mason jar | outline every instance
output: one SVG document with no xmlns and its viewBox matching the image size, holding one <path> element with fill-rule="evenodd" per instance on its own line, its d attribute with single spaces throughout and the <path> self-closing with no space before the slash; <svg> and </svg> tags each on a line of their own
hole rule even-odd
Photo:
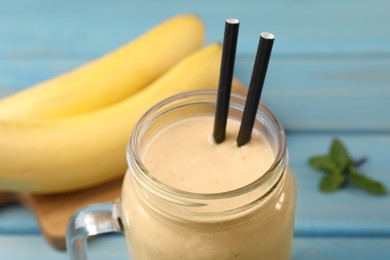
<svg viewBox="0 0 390 260">
<path fill-rule="evenodd" d="M 269 144 L 274 156 L 266 170 L 258 170 L 257 166 L 253 164 L 253 170 L 259 177 L 249 183 L 232 189 L 215 192 L 196 192 L 178 188 L 162 181 L 153 174 L 144 163 L 144 155 L 153 139 L 162 130 L 179 121 L 194 117 L 209 117 L 214 115 L 216 107 L 216 91 L 193 91 L 173 96 L 155 105 L 141 118 L 133 130 L 127 149 L 128 170 L 125 175 L 120 198 L 113 203 L 90 207 L 79 211 L 70 222 L 68 230 L 68 249 L 72 259 L 85 259 L 85 239 L 88 235 L 116 231 L 124 232 L 129 250 L 129 258 L 136 260 L 192 260 L 241 259 L 246 260 L 257 259 L 290 259 L 292 246 L 296 197 L 294 178 L 288 167 L 288 154 L 284 129 L 272 112 L 262 104 L 258 107 L 254 130 L 260 132 Z M 245 98 L 239 95 L 232 94 L 229 107 L 229 120 L 240 121 L 244 108 Z M 95 220 L 86 225 L 75 225 L 76 220 L 84 215 Z M 180 163 L 185 165 L 185 159 L 178 158 L 170 162 L 174 165 Z M 166 154 L 162 153 L 161 160 L 165 160 Z M 75 232 L 81 229 L 85 232 Z"/>
</svg>

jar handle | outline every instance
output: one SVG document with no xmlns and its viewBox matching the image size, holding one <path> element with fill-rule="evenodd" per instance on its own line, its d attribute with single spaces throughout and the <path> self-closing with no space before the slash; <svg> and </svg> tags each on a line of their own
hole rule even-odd
<svg viewBox="0 0 390 260">
<path fill-rule="evenodd" d="M 120 211 L 119 199 L 113 202 L 91 205 L 77 211 L 71 218 L 68 223 L 66 233 L 66 242 L 67 250 L 71 260 L 87 260 L 87 238 L 94 235 L 115 232 L 123 232 L 119 211 Z"/>
</svg>

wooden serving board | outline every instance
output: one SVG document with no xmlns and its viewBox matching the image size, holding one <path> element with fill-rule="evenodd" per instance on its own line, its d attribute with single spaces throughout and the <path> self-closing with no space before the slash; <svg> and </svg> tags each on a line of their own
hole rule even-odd
<svg viewBox="0 0 390 260">
<path fill-rule="evenodd" d="M 23 193 L 19 193 L 0 191 L 0 206 L 12 203 L 18 203 L 29 209 L 36 217 L 42 233 L 50 245 L 59 250 L 65 250 L 66 246 L 65 241 L 66 228 L 68 220 L 77 210 L 90 204 L 106 202 L 112 201 L 120 197 L 122 178 L 121 178 L 91 188 L 68 193 L 37 195 L 39 194 Z M 233 87 L 232 91 L 236 93 L 246 94 L 246 89 L 236 78 L 233 83 Z"/>
</svg>

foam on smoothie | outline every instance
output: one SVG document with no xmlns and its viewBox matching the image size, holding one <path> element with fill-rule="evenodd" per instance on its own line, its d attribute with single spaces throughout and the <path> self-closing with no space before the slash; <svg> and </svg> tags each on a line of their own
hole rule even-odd
<svg viewBox="0 0 390 260">
<path fill-rule="evenodd" d="M 200 193 L 215 193 L 233 190 L 249 184 L 257 179 L 269 169 L 274 160 L 274 154 L 270 145 L 262 134 L 255 130 L 252 135 L 251 141 L 242 147 L 237 147 L 236 140 L 240 122 L 230 119 L 228 121 L 225 141 L 217 145 L 212 138 L 213 116 L 201 116 L 188 118 L 175 122 L 158 132 L 149 143 L 142 156 L 143 163 L 151 174 L 163 183 L 175 188 L 186 191 Z"/>
</svg>

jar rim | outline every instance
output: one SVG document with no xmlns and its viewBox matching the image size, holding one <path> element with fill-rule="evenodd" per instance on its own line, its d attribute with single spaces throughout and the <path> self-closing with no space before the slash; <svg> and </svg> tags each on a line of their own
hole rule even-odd
<svg viewBox="0 0 390 260">
<path fill-rule="evenodd" d="M 142 162 L 139 152 L 139 142 L 137 133 L 142 132 L 151 116 L 163 107 L 168 105 L 173 102 L 179 100 L 184 100 L 191 97 L 204 97 L 215 103 L 217 94 L 217 90 L 197 90 L 193 91 L 189 91 L 172 96 L 157 103 L 148 110 L 139 120 L 133 129 L 132 133 L 128 142 L 126 152 L 127 162 L 130 167 L 136 167 L 137 171 L 131 171 L 136 179 L 146 184 L 147 188 L 151 188 L 171 198 L 178 197 L 192 199 L 208 200 L 223 199 L 239 196 L 259 187 L 270 179 L 276 170 L 285 164 L 285 160 L 287 156 L 286 137 L 284 129 L 280 122 L 270 110 L 262 102 L 259 106 L 257 114 L 261 113 L 271 120 L 273 125 L 277 130 L 277 134 L 279 139 L 278 146 L 274 161 L 267 171 L 254 181 L 241 187 L 231 190 L 221 192 L 209 193 L 200 193 L 187 191 L 175 188 L 165 184 L 156 178 L 152 176 Z M 245 102 L 245 96 L 235 93 L 231 93 L 231 100 L 236 99 Z M 275 187 L 280 181 L 282 176 L 280 176 L 272 187 Z M 212 101 L 210 96 L 214 96 Z"/>
</svg>

